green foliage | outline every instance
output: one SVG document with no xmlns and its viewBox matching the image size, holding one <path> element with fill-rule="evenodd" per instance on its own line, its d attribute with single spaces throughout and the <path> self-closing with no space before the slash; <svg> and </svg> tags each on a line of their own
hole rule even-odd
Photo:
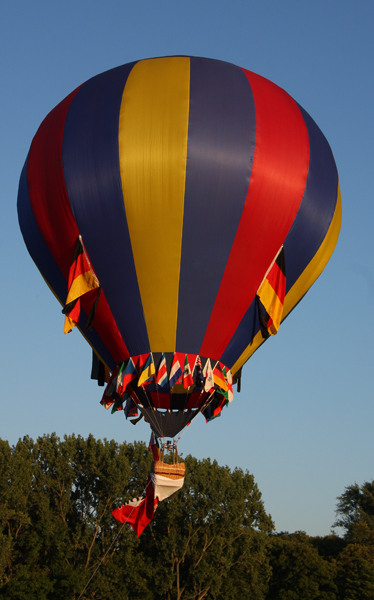
<svg viewBox="0 0 374 600">
<path fill-rule="evenodd" d="M 338 526 L 344 528 L 346 536 L 349 539 L 352 535 L 354 525 L 359 522 L 365 522 L 372 531 L 374 531 L 374 480 L 370 482 L 365 482 L 361 487 L 356 483 L 347 487 L 342 495 L 338 497 L 338 501 L 336 513 L 338 518 L 334 524 L 334 527 Z"/>
<path fill-rule="evenodd" d="M 342 600 L 372 600 L 374 597 L 374 545 L 364 544 L 350 543 L 342 552 L 339 557 L 337 565 L 338 569 L 337 576 L 337 582 L 339 590 L 339 598 Z"/>
<path fill-rule="evenodd" d="M 266 547 L 267 534 L 273 527 L 271 519 L 265 512 L 259 491 L 251 474 L 238 470 L 233 471 L 208 460 L 202 462 L 188 456 L 186 483 L 179 493 L 159 505 L 153 521 L 138 540 L 130 527 L 119 524 L 111 515 L 113 508 L 142 493 L 153 459 L 144 444 L 117 444 L 113 441 L 67 436 L 62 440 L 53 434 L 34 441 L 26 437 L 11 449 L 6 442 L 0 441 L 0 597 L 20 600 L 77 599 L 88 581 L 94 576 L 82 598 L 121 600 L 167 598 L 171 599 L 236 598 L 250 597 L 256 600 L 263 600 L 269 574 Z"/>
<path fill-rule="evenodd" d="M 141 444 L 119 446 L 114 442 L 96 440 L 91 436 L 86 440 L 76 436 L 65 437 L 62 442 L 54 434 L 37 439 L 35 443 L 26 437 L 11 450 L 5 441 L 1 443 L 1 474 L 0 478 L 1 532 L 1 594 L 8 599 L 76 598 L 96 566 L 102 558 L 119 529 L 119 524 L 112 518 L 111 511 L 115 505 L 129 500 L 134 491 L 140 493 L 142 489 L 138 480 L 140 473 L 144 482 L 151 462 L 148 450 Z M 91 594 L 100 587 L 113 597 L 123 598 L 116 591 L 111 579 L 120 559 L 113 550 L 113 557 L 108 558 L 92 585 Z M 127 529 L 122 533 L 127 545 L 125 554 L 138 545 L 136 539 Z M 131 465 L 136 465 L 136 475 L 132 473 Z"/>
<path fill-rule="evenodd" d="M 319 554 L 323 559 L 331 561 L 336 560 L 342 550 L 346 547 L 346 541 L 335 534 L 331 534 L 326 536 L 318 536 L 309 538 L 310 543 L 316 548 Z"/>
<path fill-rule="evenodd" d="M 335 600 L 337 588 L 334 582 L 336 571 L 334 563 L 325 560 L 319 555 L 318 551 L 314 546 L 311 538 L 301 531 L 293 534 L 279 534 L 270 538 L 268 548 L 272 572 L 269 584 L 269 589 L 266 600 L 312 600 L 316 599 L 325 600 Z"/>
<path fill-rule="evenodd" d="M 67 436 L 62 440 L 53 434 L 34 441 L 26 437 L 13 447 L 0 439 L 0 597 L 9 600 L 77 600 L 88 582 L 90 582 L 81 599 L 110 600 L 243 600 L 372 600 L 374 595 L 374 482 L 349 486 L 338 500 L 336 525 L 346 528 L 344 539 L 334 535 L 312 538 L 302 532 L 274 534 L 271 517 L 266 514 L 260 493 L 252 475 L 239 469 L 231 470 L 207 459 L 200 461 L 187 456 L 185 486 L 176 494 L 159 504 L 153 520 L 138 540 L 131 527 L 117 523 L 110 511 L 143 492 L 153 458 L 143 443 L 118 444 L 113 441 Z"/>
<path fill-rule="evenodd" d="M 339 590 L 339 600 L 368 600 L 374 598 L 374 481 L 366 482 L 361 486 L 355 484 L 347 487 L 342 495 L 338 499 L 336 514 L 337 518 L 334 525 L 345 529 L 345 539 L 346 545 L 337 558 L 337 583 Z"/>
<path fill-rule="evenodd" d="M 161 503 L 149 528 L 144 533 L 141 540 L 141 548 L 155 572 L 155 589 L 153 598 L 195 598 L 201 600 L 205 598 L 242 598 L 244 594 L 237 589 L 234 574 L 245 573 L 245 580 L 242 587 L 254 598 L 264 598 L 257 588 L 263 589 L 268 574 L 265 555 L 266 535 L 273 527 L 271 519 L 265 512 L 260 494 L 252 475 L 237 469 L 232 472 L 226 467 L 221 467 L 214 461 L 204 460 L 200 462 L 190 456 L 186 458 L 187 475 L 184 488 L 167 502 Z M 258 569 L 260 563 L 264 568 Z"/>
<path fill-rule="evenodd" d="M 365 520 L 360 520 L 350 526 L 349 535 L 346 536 L 346 542 L 345 546 L 337 558 L 337 582 L 339 590 L 339 598 L 343 600 L 368 600 L 374 598 L 374 532 Z"/>
</svg>

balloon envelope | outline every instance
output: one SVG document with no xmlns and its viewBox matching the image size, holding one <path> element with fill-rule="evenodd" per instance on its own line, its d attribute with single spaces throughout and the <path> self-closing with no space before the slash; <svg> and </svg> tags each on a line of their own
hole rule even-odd
<svg viewBox="0 0 374 600">
<path fill-rule="evenodd" d="M 140 368 L 151 351 L 156 361 L 165 352 L 169 371 L 174 353 L 193 364 L 198 355 L 235 373 L 263 342 L 255 295 L 276 255 L 283 245 L 286 267 L 286 287 L 282 320 L 294 308 L 323 270 L 334 249 L 340 229 L 341 205 L 337 170 L 329 144 L 311 117 L 282 89 L 261 76 L 226 62 L 194 57 L 167 57 L 137 61 L 102 73 L 77 88 L 49 113 L 34 137 L 19 183 L 18 208 L 20 225 L 28 250 L 43 276 L 62 305 L 66 302 L 68 273 L 79 234 L 102 290 L 91 332 L 83 330 L 94 296 L 83 297 L 80 328 L 98 356 L 111 369 L 133 356 Z M 168 389 L 162 401 L 156 386 L 148 401 L 150 406 L 177 409 L 195 408 L 205 401 L 205 394 L 176 396 Z"/>
</svg>

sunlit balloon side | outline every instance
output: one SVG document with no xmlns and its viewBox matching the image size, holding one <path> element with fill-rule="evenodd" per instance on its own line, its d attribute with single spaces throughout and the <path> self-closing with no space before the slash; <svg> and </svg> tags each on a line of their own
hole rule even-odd
<svg viewBox="0 0 374 600">
<path fill-rule="evenodd" d="M 329 144 L 311 117 L 286 92 L 263 77 L 229 63 L 197 57 L 163 57 L 130 63 L 100 74 L 76 89 L 48 114 L 35 135 L 20 178 L 18 208 L 20 226 L 27 248 L 49 287 L 65 309 L 65 332 L 77 324 L 109 378 L 102 404 L 124 410 L 127 416 L 144 415 L 157 437 L 174 437 L 201 411 L 209 421 L 231 400 L 235 374 L 292 310 L 322 272 L 336 245 L 341 223 L 341 203 L 337 170 Z"/>
</svg>

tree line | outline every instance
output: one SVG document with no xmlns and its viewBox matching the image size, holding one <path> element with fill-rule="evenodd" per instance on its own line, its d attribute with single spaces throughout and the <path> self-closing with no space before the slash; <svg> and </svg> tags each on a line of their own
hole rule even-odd
<svg viewBox="0 0 374 600">
<path fill-rule="evenodd" d="M 112 517 L 111 510 L 142 494 L 153 458 L 144 443 L 131 444 L 66 435 L 62 441 L 53 433 L 33 440 L 26 436 L 11 448 L 7 441 L 0 440 L 0 597 L 8 599 L 49 600 L 83 599 L 108 600 L 202 600 L 206 599 L 233 600 L 247 598 L 253 600 L 365 600 L 374 598 L 374 481 L 348 486 L 338 500 L 336 525 L 343 528 L 344 536 L 310 537 L 303 532 L 275 533 L 271 516 L 266 513 L 260 492 L 252 475 L 239 469 L 231 470 L 207 459 L 198 460 L 189 455 L 185 460 L 187 473 L 184 488 L 169 499 L 159 504 L 152 522 L 138 539 L 128 525 L 123 526 Z"/>
</svg>

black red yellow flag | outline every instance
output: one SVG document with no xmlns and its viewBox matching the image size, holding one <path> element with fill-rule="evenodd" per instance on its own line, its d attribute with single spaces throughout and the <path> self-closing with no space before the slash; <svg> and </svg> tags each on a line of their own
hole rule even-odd
<svg viewBox="0 0 374 600">
<path fill-rule="evenodd" d="M 282 316 L 284 304 L 286 287 L 286 272 L 284 250 L 282 246 L 259 288 L 256 296 L 259 314 L 260 326 L 263 337 L 267 338 L 270 335 L 275 335 L 278 331 Z"/>
<path fill-rule="evenodd" d="M 80 310 L 80 298 L 86 293 L 99 287 L 99 283 L 95 275 L 92 270 L 85 252 L 80 236 L 79 235 L 75 249 L 69 272 L 68 283 L 68 292 L 65 306 L 62 311 L 65 316 L 64 334 L 68 333 L 79 322 Z"/>
</svg>

